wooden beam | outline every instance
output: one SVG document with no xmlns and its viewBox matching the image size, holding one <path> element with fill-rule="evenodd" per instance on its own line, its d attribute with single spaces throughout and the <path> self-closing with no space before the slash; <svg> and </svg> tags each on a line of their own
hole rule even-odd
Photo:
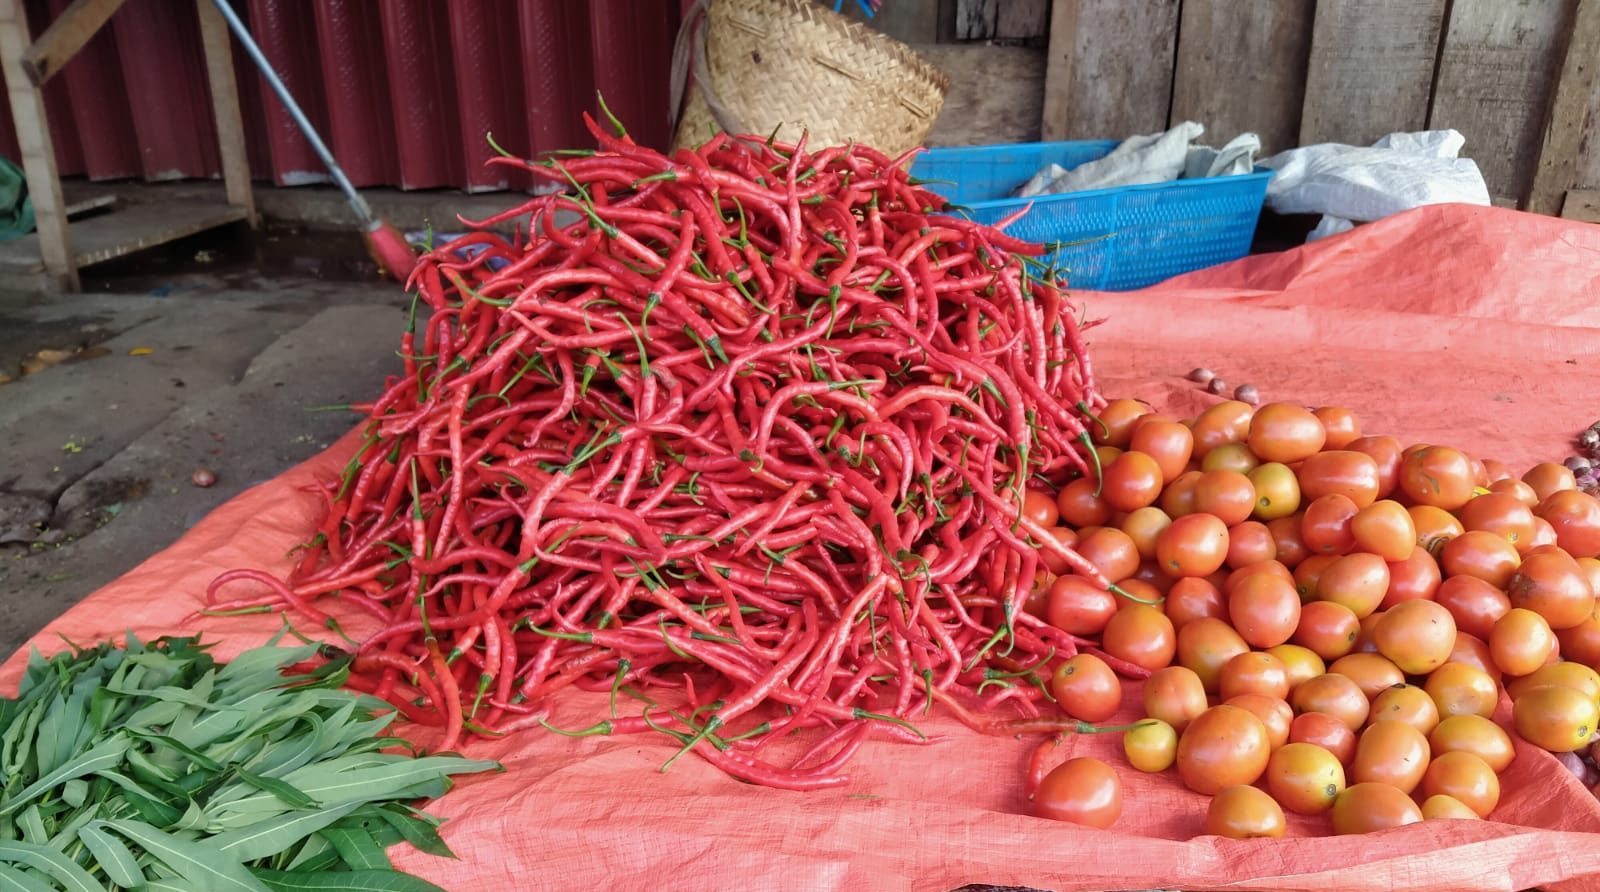
<svg viewBox="0 0 1600 892">
<path fill-rule="evenodd" d="M 1073 86 L 1079 16 L 1079 0 L 1053 0 L 1051 13 L 1041 125 L 1041 138 L 1045 141 L 1057 141 L 1066 139 L 1073 111 Z"/>
<path fill-rule="evenodd" d="M 1600 224 L 1600 190 L 1571 190 L 1566 193 L 1561 215 L 1564 218 Z"/>
<path fill-rule="evenodd" d="M 30 198 L 33 206 L 42 262 L 54 284 L 67 290 L 77 290 L 79 283 L 76 269 L 72 261 L 64 204 L 42 94 L 22 70 L 22 58 L 29 45 L 30 33 L 22 0 L 0 0 L 0 63 L 11 107 Z"/>
<path fill-rule="evenodd" d="M 230 36 L 226 23 L 211 0 L 196 0 L 214 114 L 219 140 L 220 157 L 228 204 L 245 212 L 247 221 L 253 228 L 258 224 L 235 75 L 231 54 Z"/>
<path fill-rule="evenodd" d="M 1579 161 L 1590 97 L 1600 82 L 1600 0 L 1578 0 L 1573 26 L 1570 30 L 1564 58 L 1550 104 L 1535 172 L 1524 205 L 1527 211 L 1553 215 L 1561 209 L 1564 194 L 1569 187 L 1577 185 Z"/>
<path fill-rule="evenodd" d="M 94 35 L 122 5 L 125 0 L 75 0 L 50 25 L 37 41 L 30 46 L 22 56 L 22 68 L 33 85 L 42 86 L 48 79 L 61 70 L 74 55 L 83 48 Z"/>
<path fill-rule="evenodd" d="M 1366 146 L 1388 133 L 1419 131 L 1425 127 L 1447 0 L 1410 0 L 1401 4 L 1388 0 L 1318 0 L 1299 135 L 1300 146 L 1329 142 Z"/>
</svg>

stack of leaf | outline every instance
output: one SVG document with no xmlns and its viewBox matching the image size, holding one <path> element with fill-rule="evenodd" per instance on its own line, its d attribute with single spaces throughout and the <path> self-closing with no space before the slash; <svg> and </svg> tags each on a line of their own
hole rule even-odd
<svg viewBox="0 0 1600 892">
<path fill-rule="evenodd" d="M 432 820 L 406 803 L 444 794 L 453 775 L 499 768 L 497 764 L 449 756 L 413 757 L 392 737 L 380 736 L 394 715 L 380 700 L 337 689 L 348 672 L 346 659 L 320 660 L 317 646 L 256 648 L 225 664 L 217 663 L 196 638 L 163 638 L 147 645 L 130 638 L 125 649 L 102 645 L 45 659 L 34 653 L 16 700 L 0 700 L 0 888 L 27 891 L 62 888 L 78 892 L 119 888 L 162 890 L 436 890 L 432 883 L 392 869 L 384 849 L 402 840 L 434 854 L 450 855 Z M 286 668 L 315 663 L 317 669 L 285 676 Z"/>
</svg>

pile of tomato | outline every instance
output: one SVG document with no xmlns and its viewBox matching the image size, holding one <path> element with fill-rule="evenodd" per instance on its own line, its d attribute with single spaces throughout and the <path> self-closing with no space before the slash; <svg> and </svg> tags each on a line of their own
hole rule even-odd
<svg viewBox="0 0 1600 892">
<path fill-rule="evenodd" d="M 1023 508 L 1115 582 L 1111 593 L 1057 565 L 1040 574 L 1027 609 L 1061 629 L 1100 643 L 1054 666 L 1048 685 L 1061 710 L 1085 723 L 1105 722 L 1122 706 L 1122 678 L 1142 679 L 1143 719 L 1121 730 L 1128 767 L 1145 772 L 1174 771 L 1185 787 L 1211 797 L 1204 831 L 1234 838 L 1284 835 L 1285 812 L 1327 816 L 1333 833 L 1362 833 L 1432 818 L 1486 818 L 1500 800 L 1499 776 L 1514 759 L 1512 734 L 1553 753 L 1586 752 L 1600 714 L 1600 614 L 1600 501 L 1578 489 L 1568 467 L 1543 462 L 1517 478 L 1509 467 L 1442 445 L 1403 446 L 1392 436 L 1365 436 L 1350 409 L 1226 401 L 1184 422 L 1125 398 L 1106 407 L 1096 437 L 1102 473 L 1070 482 L 1054 498 L 1031 492 Z M 1098 827 L 1111 826 L 1122 812 L 1118 768 L 1087 756 L 1050 766 L 1048 740 L 1030 764 L 1030 798 L 1037 814 Z"/>
</svg>

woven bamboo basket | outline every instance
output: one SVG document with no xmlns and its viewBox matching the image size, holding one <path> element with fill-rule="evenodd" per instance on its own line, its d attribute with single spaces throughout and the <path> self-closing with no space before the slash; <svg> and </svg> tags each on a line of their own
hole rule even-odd
<svg viewBox="0 0 1600 892">
<path fill-rule="evenodd" d="M 807 0 L 701 0 L 685 20 L 675 53 L 673 95 L 682 110 L 676 123 L 674 149 L 699 144 L 719 130 L 764 136 L 776 131 L 780 140 L 793 143 L 805 132 L 810 146 L 840 145 L 854 140 L 893 156 L 923 144 L 939 113 L 949 81 L 945 75 L 905 45 Z"/>
</svg>

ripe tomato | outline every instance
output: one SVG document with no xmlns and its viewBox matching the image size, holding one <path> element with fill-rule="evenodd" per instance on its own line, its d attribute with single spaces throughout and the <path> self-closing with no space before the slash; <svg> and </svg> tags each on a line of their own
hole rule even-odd
<svg viewBox="0 0 1600 892">
<path fill-rule="evenodd" d="M 1359 730 L 1365 723 L 1370 711 L 1369 699 L 1358 684 L 1350 678 L 1341 674 L 1328 673 L 1309 680 L 1296 687 L 1291 694 L 1291 704 L 1297 713 L 1324 713 L 1342 722 L 1353 732 Z"/>
<path fill-rule="evenodd" d="M 1180 737 L 1177 756 L 1178 774 L 1187 788 L 1203 794 L 1214 795 L 1229 786 L 1254 783 L 1264 772 L 1270 755 L 1270 747 L 1266 728 L 1254 714 L 1236 706 L 1220 705 L 1207 710 L 1193 720 Z"/>
<path fill-rule="evenodd" d="M 1123 454 L 1127 450 L 1117 447 L 1107 445 L 1095 446 L 1095 455 L 1101 468 L 1107 467 Z"/>
<path fill-rule="evenodd" d="M 1577 558 L 1578 565 L 1584 573 L 1590 584 L 1592 590 L 1600 597 L 1600 559 L 1592 557 Z"/>
<path fill-rule="evenodd" d="M 1131 765 L 1138 770 L 1148 773 L 1158 773 L 1172 766 L 1175 762 L 1178 737 L 1173 727 L 1165 722 L 1154 719 L 1145 719 L 1123 734 L 1123 751 Z"/>
<path fill-rule="evenodd" d="M 1498 684 L 1503 674 L 1502 670 L 1495 664 L 1488 644 L 1484 640 L 1458 630 L 1456 644 L 1449 661 L 1463 663 L 1479 669 L 1488 675 Z"/>
<path fill-rule="evenodd" d="M 1424 675 L 1444 664 L 1453 650 L 1457 631 L 1453 617 L 1446 608 L 1432 601 L 1412 600 L 1397 605 L 1384 613 L 1374 629 L 1373 637 L 1379 651 L 1407 675 Z"/>
<path fill-rule="evenodd" d="M 1291 725 L 1289 743 L 1306 743 L 1318 746 L 1328 751 L 1343 765 L 1347 765 L 1355 759 L 1356 739 L 1354 732 L 1343 722 L 1337 718 L 1320 712 L 1307 712 L 1295 717 Z"/>
<path fill-rule="evenodd" d="M 1544 617 L 1552 629 L 1558 630 L 1578 625 L 1595 614 L 1596 599 L 1587 575 L 1577 562 L 1561 550 L 1528 555 L 1507 584 L 1506 593 L 1513 606 L 1532 610 Z"/>
<path fill-rule="evenodd" d="M 1271 796 L 1256 787 L 1240 784 L 1221 789 L 1209 802 L 1204 824 L 1204 833 L 1231 839 L 1280 838 L 1286 834 L 1286 823 L 1282 808 Z"/>
<path fill-rule="evenodd" d="M 1319 595 L 1321 574 L 1340 557 L 1336 555 L 1312 555 L 1303 560 L 1294 570 L 1295 583 L 1303 603 L 1308 603 L 1318 599 Z"/>
<path fill-rule="evenodd" d="M 1535 549 L 1546 546 L 1559 546 L 1558 541 L 1554 527 L 1545 519 L 1536 515 L 1534 522 L 1534 531 L 1532 543 Z"/>
<path fill-rule="evenodd" d="M 1226 525 L 1232 526 L 1249 518 L 1255 507 L 1256 497 L 1254 487 L 1247 476 L 1236 471 L 1225 470 L 1203 471 L 1195 488 L 1195 511 L 1214 515 Z"/>
<path fill-rule="evenodd" d="M 1140 567 L 1131 578 L 1122 582 L 1129 582 L 1136 580 L 1146 583 L 1164 596 L 1170 589 L 1175 582 L 1174 578 L 1162 571 L 1152 558 L 1141 562 Z"/>
<path fill-rule="evenodd" d="M 1444 544 L 1439 556 L 1440 568 L 1446 576 L 1468 575 L 1475 576 L 1499 588 L 1505 588 L 1521 563 L 1521 556 L 1511 544 L 1498 535 L 1483 531 L 1467 531 Z"/>
<path fill-rule="evenodd" d="M 1583 693 L 1591 699 L 1600 700 L 1600 675 L 1593 669 L 1581 663 L 1565 660 L 1544 665 L 1528 675 L 1514 679 L 1507 686 L 1507 691 L 1514 701 L 1525 692 L 1537 687 L 1550 686 L 1568 687 Z"/>
<path fill-rule="evenodd" d="M 1282 564 L 1276 561 L 1277 545 L 1266 525 L 1257 521 L 1245 521 L 1229 528 L 1229 549 L 1225 562 L 1228 567 L 1237 569 L 1268 562 L 1281 566 Z"/>
<path fill-rule="evenodd" d="M 1411 553 L 1406 559 L 1399 561 L 1389 561 L 1390 583 L 1379 609 L 1384 610 L 1408 600 L 1434 600 L 1442 581 L 1442 574 L 1437 562 L 1428 551 L 1419 546 L 1413 546 Z"/>
<path fill-rule="evenodd" d="M 1507 595 L 1498 588 L 1474 576 L 1455 576 L 1445 580 L 1439 585 L 1435 598 L 1436 602 L 1450 611 L 1459 631 L 1484 639 L 1491 635 L 1494 624 L 1512 608 Z"/>
<path fill-rule="evenodd" d="M 1431 752 L 1436 757 L 1447 752 L 1461 751 L 1473 753 L 1483 759 L 1496 774 L 1503 773 L 1514 758 L 1514 749 L 1511 738 L 1504 729 L 1488 718 L 1473 714 L 1469 715 L 1456 715 L 1444 718 L 1428 737 Z"/>
<path fill-rule="evenodd" d="M 1465 532 L 1459 520 L 1452 514 L 1440 508 L 1424 505 L 1413 505 L 1408 508 L 1417 532 L 1417 544 L 1431 552 L 1435 552 L 1447 542 Z"/>
<path fill-rule="evenodd" d="M 1183 666 L 1170 666 L 1153 672 L 1143 685 L 1143 704 L 1146 715 L 1169 725 L 1181 733 L 1190 721 L 1208 708 L 1205 688 L 1200 678 L 1194 671 Z"/>
<path fill-rule="evenodd" d="M 1552 650 L 1558 646 L 1548 622 L 1540 615 L 1527 609 L 1513 608 L 1495 624 L 1489 639 L 1489 647 L 1494 663 L 1501 671 L 1511 675 L 1527 675 L 1544 665 Z"/>
<path fill-rule="evenodd" d="M 1409 795 L 1394 787 L 1384 783 L 1357 783 L 1350 786 L 1338 796 L 1331 810 L 1331 824 L 1335 835 L 1364 834 L 1420 822 L 1423 818 L 1421 811 Z"/>
<path fill-rule="evenodd" d="M 1021 506 L 1022 515 L 1042 527 L 1049 528 L 1055 526 L 1059 519 L 1059 512 L 1055 498 L 1045 493 L 1035 490 L 1030 490 L 1024 493 Z"/>
<path fill-rule="evenodd" d="M 1083 577 L 1067 575 L 1058 577 L 1049 590 L 1047 606 L 1047 621 L 1053 626 L 1072 635 L 1087 636 L 1100 634 L 1120 607 L 1117 597 L 1111 593 L 1100 589 Z"/>
<path fill-rule="evenodd" d="M 1078 528 L 1103 525 L 1110 519 L 1111 509 L 1104 499 L 1096 495 L 1096 484 L 1094 480 L 1085 477 L 1076 479 L 1070 482 L 1058 493 L 1057 502 L 1060 519 L 1072 526 Z"/>
<path fill-rule="evenodd" d="M 1225 443 L 1209 451 L 1201 462 L 1201 471 L 1226 470 L 1234 471 L 1242 474 L 1247 474 L 1256 467 L 1260 465 L 1260 461 L 1244 443 Z"/>
<path fill-rule="evenodd" d="M 1104 661 L 1092 654 L 1080 653 L 1062 662 L 1053 673 L 1051 679 L 1051 690 L 1062 709 L 1070 716 L 1091 723 L 1104 721 L 1114 715 L 1121 703 L 1121 685 L 1116 675 Z"/>
<path fill-rule="evenodd" d="M 1390 661 L 1379 654 L 1358 652 L 1346 656 L 1332 662 L 1327 669 L 1330 674 L 1342 675 L 1353 680 L 1369 701 L 1374 700 L 1383 690 L 1405 681 L 1404 674 Z"/>
<path fill-rule="evenodd" d="M 1233 627 L 1219 619 L 1207 617 L 1195 620 L 1184 625 L 1178 634 L 1177 662 L 1195 672 L 1207 692 L 1218 692 L 1221 668 L 1235 655 L 1249 651 L 1250 647 Z"/>
<path fill-rule="evenodd" d="M 1275 800 L 1291 812 L 1307 815 L 1320 814 L 1330 808 L 1338 795 L 1347 786 L 1344 767 L 1336 755 L 1323 747 L 1303 742 L 1291 742 L 1271 753 L 1265 777 L 1267 789 Z"/>
<path fill-rule="evenodd" d="M 1141 559 L 1148 561 L 1156 556 L 1156 541 L 1160 533 L 1171 523 L 1171 519 L 1160 508 L 1150 505 L 1133 510 L 1123 520 L 1120 527 L 1133 541 Z"/>
<path fill-rule="evenodd" d="M 1573 627 L 1556 631 L 1561 654 L 1567 659 L 1592 667 L 1600 664 L 1600 616 L 1592 616 Z"/>
<path fill-rule="evenodd" d="M 1513 700 L 1513 720 L 1516 731 L 1527 742 L 1551 752 L 1571 752 L 1588 746 L 1593 738 L 1600 711 L 1593 696 L 1570 687 L 1547 685 L 1525 691 Z"/>
<path fill-rule="evenodd" d="M 1352 652 L 1359 634 L 1360 621 L 1348 607 L 1333 602 L 1316 601 L 1303 605 L 1300 620 L 1292 639 L 1296 644 L 1306 647 L 1323 660 L 1335 660 Z"/>
<path fill-rule="evenodd" d="M 1290 516 L 1275 519 L 1267 523 L 1268 531 L 1274 540 L 1276 551 L 1275 556 L 1278 562 L 1291 569 L 1295 568 L 1309 555 L 1301 536 L 1301 518 L 1297 515 Z"/>
<path fill-rule="evenodd" d="M 1301 683 L 1324 673 L 1326 668 L 1323 659 L 1308 648 L 1295 644 L 1283 644 L 1265 650 L 1277 658 L 1284 664 L 1289 687 L 1291 692 Z"/>
<path fill-rule="evenodd" d="M 1434 702 L 1438 716 L 1442 719 L 1457 715 L 1478 715 L 1490 719 L 1498 705 L 1499 689 L 1494 679 L 1481 669 L 1466 663 L 1452 661 L 1446 663 L 1429 675 L 1424 684 L 1424 689 Z"/>
<path fill-rule="evenodd" d="M 1071 568 L 1065 559 L 1045 549 L 1039 548 L 1039 558 L 1049 572 L 1058 575 L 1070 572 Z M 1060 526 L 1052 526 L 1047 529 L 1047 533 L 1053 538 L 1069 549 L 1075 549 L 1078 539 L 1077 533 L 1068 527 Z"/>
<path fill-rule="evenodd" d="M 1234 696 L 1223 701 L 1225 705 L 1234 706 L 1250 712 L 1258 718 L 1266 729 L 1270 749 L 1275 749 L 1287 743 L 1289 731 L 1294 715 L 1292 708 L 1286 701 L 1263 694 L 1247 693 Z"/>
<path fill-rule="evenodd" d="M 1121 608 L 1109 621 L 1103 633 L 1101 646 L 1109 654 L 1154 672 L 1170 664 L 1176 651 L 1176 632 L 1170 620 L 1154 606 L 1137 603 L 1130 603 Z"/>
<path fill-rule="evenodd" d="M 1338 493 L 1347 496 L 1360 508 L 1373 504 L 1377 496 L 1380 481 L 1376 462 L 1365 453 L 1343 450 L 1319 452 L 1304 459 L 1297 472 L 1303 499 L 1314 500 L 1324 495 Z"/>
<path fill-rule="evenodd" d="M 1063 762 L 1044 777 L 1033 796 L 1034 812 L 1039 816 L 1102 829 L 1110 827 L 1120 816 L 1123 806 L 1121 783 L 1115 770 L 1105 762 L 1089 757 L 1078 757 Z"/>
<path fill-rule="evenodd" d="M 1142 452 L 1127 451 L 1103 469 L 1103 483 L 1101 497 L 1113 510 L 1127 512 L 1153 504 L 1160 495 L 1163 482 L 1163 471 L 1154 458 Z"/>
<path fill-rule="evenodd" d="M 1316 585 L 1317 596 L 1322 600 L 1341 604 L 1351 610 L 1359 619 L 1373 613 L 1384 599 L 1390 584 L 1390 573 L 1387 563 L 1378 555 L 1360 552 L 1341 556 L 1322 570 Z"/>
<path fill-rule="evenodd" d="M 1572 471 L 1563 465 L 1551 462 L 1542 462 L 1529 469 L 1522 478 L 1534 491 L 1537 498 L 1542 501 L 1557 491 L 1576 489 L 1575 477 Z"/>
<path fill-rule="evenodd" d="M 1228 400 L 1209 407 L 1198 416 L 1192 428 L 1195 439 L 1194 456 L 1203 460 L 1215 448 L 1226 443 L 1245 442 L 1255 409 L 1242 401 Z"/>
<path fill-rule="evenodd" d="M 1257 573 L 1242 579 L 1228 597 L 1228 610 L 1231 622 L 1244 641 L 1255 647 L 1266 648 L 1287 642 L 1300 621 L 1301 603 L 1295 586 L 1275 574 Z"/>
<path fill-rule="evenodd" d="M 1488 488 L 1492 493 L 1509 495 L 1530 509 L 1538 503 L 1539 498 L 1531 486 L 1520 480 L 1509 477 L 1492 482 Z"/>
<path fill-rule="evenodd" d="M 1172 518 L 1194 513 L 1195 509 L 1195 488 L 1203 472 L 1196 470 L 1190 470 L 1182 473 L 1174 480 L 1168 483 L 1159 500 L 1159 507 Z"/>
<path fill-rule="evenodd" d="M 1381 499 L 1387 498 L 1397 490 L 1402 451 L 1400 444 L 1395 438 L 1388 436 L 1373 436 L 1356 439 L 1342 448 L 1364 453 L 1373 459 L 1379 470 L 1379 489 L 1377 497 Z"/>
<path fill-rule="evenodd" d="M 1329 450 L 1342 450 L 1361 437 L 1361 426 L 1359 420 L 1352 410 L 1344 407 L 1330 406 L 1314 408 L 1313 413 L 1322 423 L 1326 433 L 1326 441 L 1323 448 Z"/>
<path fill-rule="evenodd" d="M 1583 492 L 1567 489 L 1552 494 L 1542 499 L 1533 513 L 1550 524 L 1555 534 L 1557 544 L 1575 558 L 1594 558 L 1600 555 L 1600 500 Z"/>
<path fill-rule="evenodd" d="M 1438 507 L 1452 512 L 1464 505 L 1474 495 L 1474 480 L 1470 459 L 1459 450 L 1441 446 L 1425 446 L 1402 457 L 1398 487 L 1413 503 Z"/>
<path fill-rule="evenodd" d="M 1243 694 L 1259 694 L 1280 700 L 1287 699 L 1289 688 L 1286 666 L 1277 657 L 1265 652 L 1249 652 L 1234 656 L 1223 667 L 1219 676 L 1219 694 L 1224 701 Z"/>
<path fill-rule="evenodd" d="M 1231 594 L 1236 587 L 1247 578 L 1257 574 L 1273 575 L 1287 582 L 1294 583 L 1293 573 L 1286 568 L 1281 562 L 1274 560 L 1265 560 L 1232 570 L 1225 578 L 1222 589 L 1225 594 Z M 1230 530 L 1230 541 L 1233 536 Z"/>
<path fill-rule="evenodd" d="M 1424 820 L 1481 820 L 1480 816 L 1468 806 L 1453 797 L 1441 793 L 1426 798 L 1421 807 L 1421 813 Z"/>
<path fill-rule="evenodd" d="M 1189 462 L 1194 449 L 1194 436 L 1190 429 L 1175 421 L 1146 421 L 1137 426 L 1131 437 L 1129 449 L 1148 455 L 1158 463 L 1164 482 L 1174 480 L 1182 473 Z"/>
<path fill-rule="evenodd" d="M 1131 577 L 1120 581 L 1116 585 L 1131 603 L 1148 604 L 1161 613 L 1163 594 L 1154 584 Z"/>
<path fill-rule="evenodd" d="M 1415 728 L 1423 735 L 1430 733 L 1440 720 L 1438 708 L 1431 696 L 1421 687 L 1402 683 L 1385 689 L 1373 699 L 1369 721 L 1374 722 L 1385 720 L 1400 721 Z"/>
<path fill-rule="evenodd" d="M 1503 537 L 1521 553 L 1532 547 L 1534 517 L 1530 507 L 1511 494 L 1492 491 L 1470 499 L 1459 511 L 1459 518 L 1464 528 L 1469 531 L 1484 531 Z"/>
<path fill-rule="evenodd" d="M 1404 561 L 1416 547 L 1416 528 L 1409 512 L 1397 502 L 1390 500 L 1379 500 L 1361 508 L 1353 519 L 1351 529 L 1357 546 L 1362 550 L 1376 554 L 1391 562 Z"/>
<path fill-rule="evenodd" d="M 1057 577 L 1046 569 L 1040 569 L 1035 572 L 1034 581 L 1024 602 L 1024 611 L 1041 619 L 1046 619 L 1048 615 L 1049 590 L 1053 585 Z"/>
<path fill-rule="evenodd" d="M 1427 737 L 1412 726 L 1401 721 L 1381 720 L 1373 723 L 1362 732 L 1358 740 L 1356 755 L 1351 767 L 1351 779 L 1358 783 L 1387 783 L 1408 794 L 1419 785 L 1429 763 L 1431 753 Z"/>
<path fill-rule="evenodd" d="M 1104 527 L 1089 533 L 1081 533 L 1076 549 L 1081 556 L 1097 567 L 1107 580 L 1114 583 L 1130 576 L 1137 571 L 1140 561 L 1138 549 L 1132 538 L 1121 530 L 1113 527 Z"/>
<path fill-rule="evenodd" d="M 1218 588 L 1203 577 L 1185 577 L 1177 580 L 1167 592 L 1165 606 L 1167 615 L 1177 629 L 1194 620 L 1205 617 L 1214 617 L 1227 620 L 1226 601 Z"/>
<path fill-rule="evenodd" d="M 1360 509 L 1350 498 L 1341 494 L 1332 493 L 1311 501 L 1305 511 L 1302 521 L 1302 539 L 1311 554 L 1345 554 L 1355 546 L 1353 519 Z"/>
<path fill-rule="evenodd" d="M 1256 519 L 1269 522 L 1289 517 L 1299 510 L 1303 497 L 1298 479 L 1293 471 L 1286 464 L 1271 462 L 1260 465 L 1249 471 L 1247 475 L 1255 494 L 1253 515 Z"/>
<path fill-rule="evenodd" d="M 1162 569 L 1175 577 L 1206 576 L 1220 569 L 1226 557 L 1228 546 L 1227 526 L 1219 519 L 1209 514 L 1186 514 L 1177 518 L 1157 537 L 1157 560 Z"/>
<path fill-rule="evenodd" d="M 1089 428 L 1094 441 L 1098 444 L 1115 446 L 1119 448 L 1126 448 L 1130 441 L 1134 424 L 1140 417 L 1153 412 L 1152 406 L 1140 400 L 1123 398 L 1111 400 L 1099 413 L 1099 418 L 1103 428 L 1098 424 Z"/>
<path fill-rule="evenodd" d="M 1289 403 L 1277 402 L 1259 406 L 1251 421 L 1247 442 L 1254 453 L 1265 461 L 1291 463 L 1305 459 L 1321 450 L 1325 444 L 1327 433 L 1321 421 L 1311 412 L 1303 407 Z"/>
</svg>

